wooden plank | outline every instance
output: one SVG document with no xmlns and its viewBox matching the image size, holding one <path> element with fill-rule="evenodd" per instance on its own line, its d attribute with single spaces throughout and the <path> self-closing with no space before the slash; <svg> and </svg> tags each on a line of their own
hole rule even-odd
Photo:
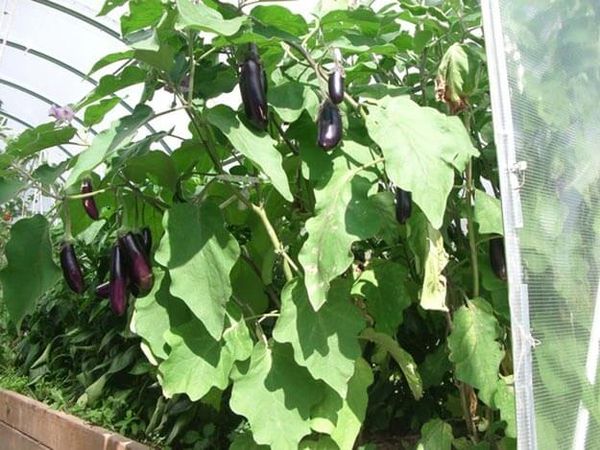
<svg viewBox="0 0 600 450">
<path fill-rule="evenodd" d="M 11 427 L 18 430 L 25 435 L 53 450 L 150 450 L 148 447 L 102 428 L 93 426 L 73 416 L 60 412 L 52 410 L 44 404 L 10 391 L 0 390 L 0 420 Z"/>
<path fill-rule="evenodd" d="M 49 448 L 33 440 L 19 431 L 0 421 L 0 441 L 2 450 L 49 450 Z"/>
</svg>

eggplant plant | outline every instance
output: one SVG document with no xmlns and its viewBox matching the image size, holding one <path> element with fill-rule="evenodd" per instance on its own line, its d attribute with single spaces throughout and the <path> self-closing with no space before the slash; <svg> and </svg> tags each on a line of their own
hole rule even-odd
<svg viewBox="0 0 600 450">
<path fill-rule="evenodd" d="M 73 100 L 73 114 L 111 124 L 90 141 L 78 141 L 86 130 L 67 120 L 42 124 L 11 139 L 0 161 L 1 183 L 38 189 L 56 204 L 48 213 L 15 221 L 5 251 L 7 264 L 0 274 L 3 296 L 12 320 L 26 326 L 46 320 L 38 311 L 48 302 L 56 304 L 61 272 L 55 261 L 63 233 L 71 235 L 82 251 L 81 272 L 66 272 L 67 282 L 94 311 L 78 320 L 87 324 L 113 309 L 111 333 L 135 339 L 136 366 L 147 367 L 148 385 L 163 393 L 145 423 L 148 435 L 170 421 L 159 419 L 171 409 L 176 425 L 167 439 L 176 448 L 198 444 L 200 437 L 183 431 L 212 422 L 211 448 L 313 448 L 350 449 L 371 443 L 435 448 L 510 448 L 515 443 L 515 419 L 505 275 L 501 277 L 497 236 L 503 232 L 499 205 L 490 198 L 499 190 L 478 2 L 469 0 L 419 5 L 401 1 L 380 9 L 365 4 L 339 9 L 340 2 L 322 2 L 310 20 L 280 5 L 242 4 L 237 8 L 223 2 L 183 0 L 169 2 L 125 0 L 105 3 L 102 15 L 124 6 L 121 27 L 130 51 L 111 54 L 97 62 L 93 71 L 111 70 L 86 97 Z M 53 152 L 70 141 L 81 144 L 83 152 L 55 169 L 65 182 L 25 176 L 23 168 L 39 151 Z M 100 387 L 96 365 L 87 362 L 80 379 L 88 393 L 110 389 L 120 379 L 107 371 Z M 109 106 L 133 85 L 142 93 L 134 110 L 119 118 Z M 162 130 L 153 119 L 174 114 L 186 121 Z M 84 273 L 97 289 L 85 293 L 81 287 Z M 41 281 L 28 289 L 18 288 L 33 276 Z M 157 132 L 137 135 L 150 122 Z M 71 249 L 62 267 L 74 267 Z M 108 283 L 102 268 L 110 260 Z M 164 110 L 152 105 L 173 103 Z M 162 95 L 168 102 L 151 102 Z M 71 374 L 79 369 L 74 358 Z"/>
</svg>

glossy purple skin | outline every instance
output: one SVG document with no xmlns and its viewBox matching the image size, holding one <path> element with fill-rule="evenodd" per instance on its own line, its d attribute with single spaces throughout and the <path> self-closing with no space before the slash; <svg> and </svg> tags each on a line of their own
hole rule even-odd
<svg viewBox="0 0 600 450">
<path fill-rule="evenodd" d="M 245 113 L 249 121 L 259 130 L 266 130 L 268 123 L 268 107 L 266 94 L 267 88 L 266 77 L 261 64 L 255 55 L 250 55 L 241 66 L 239 84 Z"/>
<path fill-rule="evenodd" d="M 62 247 L 60 253 L 60 262 L 64 277 L 69 287 L 76 293 L 80 294 L 84 292 L 85 286 L 84 277 L 72 243 L 65 242 Z"/>
<path fill-rule="evenodd" d="M 125 261 L 122 253 L 123 253 L 119 245 L 115 245 L 113 248 L 111 260 L 110 279 L 109 296 L 111 308 L 116 315 L 120 316 L 125 313 L 127 305 L 127 283 Z"/>
<path fill-rule="evenodd" d="M 107 281 L 96 286 L 95 291 L 95 293 L 98 298 L 102 298 L 105 299 L 110 297 L 110 283 L 111 282 Z"/>
<path fill-rule="evenodd" d="M 137 237 L 131 232 L 130 232 L 119 238 L 119 244 L 124 254 L 128 272 L 131 282 L 137 289 L 138 295 L 143 296 L 147 295 L 153 287 L 153 274 L 146 253 Z"/>
<path fill-rule="evenodd" d="M 341 116 L 338 107 L 329 100 L 326 100 L 320 109 L 318 120 L 318 146 L 323 149 L 328 150 L 332 149 L 337 146 L 341 139 L 343 129 Z"/>
<path fill-rule="evenodd" d="M 83 206 L 87 214 L 91 219 L 95 220 L 99 220 L 99 213 L 95 201 L 93 197 L 89 197 L 82 199 Z M 90 179 L 83 179 L 81 187 L 81 194 L 87 194 L 93 191 L 93 187 Z"/>
<path fill-rule="evenodd" d="M 344 77 L 341 70 L 336 68 L 330 75 L 328 80 L 328 84 L 329 96 L 331 100 L 334 104 L 339 104 L 343 101 L 344 97 Z"/>
<path fill-rule="evenodd" d="M 401 224 L 405 224 L 408 219 L 410 218 L 412 210 L 412 196 L 410 192 L 403 190 L 399 188 L 396 188 L 395 199 L 396 209 L 395 207 L 396 217 L 397 221 Z"/>
<path fill-rule="evenodd" d="M 494 273 L 500 280 L 506 281 L 507 279 L 506 264 L 505 259 L 504 242 L 502 237 L 495 237 L 489 241 L 489 249 L 490 263 Z"/>
</svg>

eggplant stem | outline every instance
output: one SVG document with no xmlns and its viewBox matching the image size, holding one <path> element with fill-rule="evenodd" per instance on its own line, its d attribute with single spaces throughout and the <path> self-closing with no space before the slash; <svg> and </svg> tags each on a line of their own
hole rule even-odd
<svg viewBox="0 0 600 450">
<path fill-rule="evenodd" d="M 323 82 L 327 82 L 328 78 L 327 74 L 321 66 L 317 63 L 303 46 L 295 42 L 291 41 L 285 41 L 286 44 L 294 48 L 299 51 L 306 60 L 311 66 L 316 74 Z M 362 106 L 347 92 L 344 92 L 344 100 L 348 103 L 366 120 L 366 114 L 363 110 Z"/>
</svg>

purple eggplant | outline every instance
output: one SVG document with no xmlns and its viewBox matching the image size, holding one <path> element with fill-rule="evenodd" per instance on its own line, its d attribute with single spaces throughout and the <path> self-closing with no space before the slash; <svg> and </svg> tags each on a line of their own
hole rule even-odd
<svg viewBox="0 0 600 450">
<path fill-rule="evenodd" d="M 91 219 L 95 220 L 99 220 L 99 213 L 95 201 L 93 197 L 87 197 L 82 199 L 83 206 L 87 214 Z M 87 178 L 82 181 L 81 190 L 80 189 L 81 194 L 88 194 L 93 192 L 93 188 L 92 184 L 91 179 Z"/>
<path fill-rule="evenodd" d="M 501 280 L 506 281 L 507 279 L 507 275 L 505 257 L 504 246 L 504 242 L 502 237 L 493 237 L 489 242 L 489 251 L 490 263 L 493 271 L 497 278 Z"/>
<path fill-rule="evenodd" d="M 336 105 L 329 100 L 326 100 L 321 107 L 318 118 L 318 146 L 326 150 L 332 149 L 337 146 L 342 136 L 342 121 L 339 109 Z"/>
<path fill-rule="evenodd" d="M 116 315 L 120 316 L 125 313 L 127 305 L 127 279 L 126 268 L 122 250 L 118 244 L 113 247 L 111 262 L 109 296 L 111 308 Z"/>
<path fill-rule="evenodd" d="M 96 296 L 99 298 L 105 299 L 110 297 L 110 281 L 107 281 L 96 286 L 95 291 Z"/>
<path fill-rule="evenodd" d="M 408 219 L 410 218 L 412 210 L 412 197 L 411 192 L 396 188 L 395 193 L 395 212 L 397 221 L 401 224 L 405 224 Z"/>
<path fill-rule="evenodd" d="M 75 292 L 79 294 L 83 293 L 85 289 L 85 285 L 84 278 L 81 267 L 79 263 L 72 242 L 64 242 L 60 252 L 60 262 L 64 277 L 69 287 Z"/>
<path fill-rule="evenodd" d="M 266 75 L 262 66 L 256 50 L 256 46 L 252 45 L 249 53 L 242 65 L 241 64 L 239 83 L 245 113 L 249 121 L 259 130 L 266 130 L 268 123 L 267 84 Z"/>
<path fill-rule="evenodd" d="M 153 284 L 153 274 L 150 266 L 149 261 L 142 244 L 138 240 L 133 232 L 128 232 L 119 239 L 119 243 L 124 254 L 128 273 L 131 280 L 131 284 L 135 285 L 138 296 L 143 296 L 148 294 L 152 288 Z"/>
<path fill-rule="evenodd" d="M 142 228 L 141 232 L 143 244 L 149 259 L 150 259 L 151 252 L 152 248 L 152 236 L 150 228 L 146 226 L 146 227 Z"/>
<path fill-rule="evenodd" d="M 343 101 L 344 97 L 344 79 L 343 70 L 337 65 L 333 72 L 329 76 L 328 83 L 329 97 L 331 101 L 335 104 L 339 104 Z"/>
</svg>

